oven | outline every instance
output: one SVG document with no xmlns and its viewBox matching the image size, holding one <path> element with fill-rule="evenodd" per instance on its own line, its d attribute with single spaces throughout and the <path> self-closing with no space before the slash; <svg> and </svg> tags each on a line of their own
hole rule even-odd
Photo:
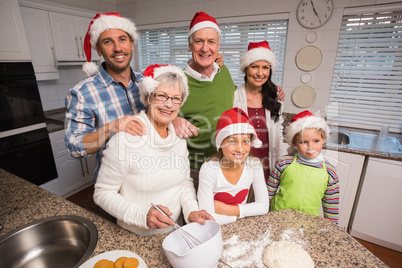
<svg viewBox="0 0 402 268">
<path fill-rule="evenodd" d="M 38 87 L 31 62 L 8 62 L 6 63 L 0 63 L 0 168 L 14 174 L 35 184 L 40 185 L 57 177 L 57 173 L 46 125 Z"/>
</svg>

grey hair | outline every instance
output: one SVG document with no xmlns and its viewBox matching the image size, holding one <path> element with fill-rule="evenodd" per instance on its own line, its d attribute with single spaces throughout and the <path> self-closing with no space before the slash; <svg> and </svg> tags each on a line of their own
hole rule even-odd
<svg viewBox="0 0 402 268">
<path fill-rule="evenodd" d="M 153 92 L 143 91 L 140 97 L 141 101 L 145 104 L 145 100 L 149 100 L 150 95 L 154 93 L 157 87 L 162 86 L 160 85 L 170 86 L 168 87 L 174 86 L 178 81 L 182 92 L 182 99 L 183 101 L 181 105 L 182 106 L 186 100 L 188 96 L 188 82 L 183 79 L 179 74 L 172 72 L 167 72 L 162 74 L 155 78 L 154 79 L 157 83 L 156 87 L 151 91 Z"/>
<path fill-rule="evenodd" d="M 191 34 L 188 38 L 188 42 L 190 45 L 193 44 L 194 41 L 193 38 L 195 32 Z M 218 35 L 218 41 L 220 45 L 222 40 L 221 34 L 215 29 L 213 28 L 210 29 L 213 29 Z"/>
</svg>

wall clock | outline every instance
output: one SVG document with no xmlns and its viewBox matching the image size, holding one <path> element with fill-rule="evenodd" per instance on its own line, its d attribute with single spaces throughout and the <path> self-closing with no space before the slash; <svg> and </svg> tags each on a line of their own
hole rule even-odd
<svg viewBox="0 0 402 268">
<path fill-rule="evenodd" d="M 314 29 L 319 27 L 325 24 L 330 18 L 332 14 L 333 10 L 333 0 L 301 0 L 297 8 L 296 13 L 297 19 L 300 24 L 304 27 L 310 29 Z"/>
</svg>

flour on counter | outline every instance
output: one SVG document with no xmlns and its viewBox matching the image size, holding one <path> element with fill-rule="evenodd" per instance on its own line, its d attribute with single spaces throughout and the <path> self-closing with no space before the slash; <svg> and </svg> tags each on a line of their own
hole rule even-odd
<svg viewBox="0 0 402 268">
<path fill-rule="evenodd" d="M 234 235 L 228 239 L 223 242 L 223 250 L 221 259 L 226 262 L 230 265 L 235 268 L 244 268 L 248 267 L 257 268 L 262 268 L 266 267 L 263 262 L 263 254 L 265 249 L 269 244 L 273 242 L 270 236 L 270 230 L 269 227 L 263 235 L 259 235 L 255 240 L 251 241 L 243 241 L 238 235 Z M 308 241 L 303 240 L 304 234 L 304 228 L 293 229 L 295 228 L 291 228 L 283 231 L 279 236 L 279 241 L 284 241 L 293 242 L 300 245 L 302 248 L 308 247 Z"/>
<path fill-rule="evenodd" d="M 271 243 L 269 230 L 267 230 L 264 235 L 260 236 L 254 241 L 241 241 L 238 235 L 234 235 L 223 243 L 223 248 L 222 259 L 233 267 L 237 268 L 238 267 L 265 267 L 262 260 L 263 252 L 266 246 Z"/>
<path fill-rule="evenodd" d="M 304 230 L 301 228 L 296 229 L 292 228 L 291 228 L 284 231 L 280 234 L 280 240 L 283 241 L 293 242 L 303 247 L 307 246 L 307 242 L 303 239 L 304 234 Z"/>
</svg>

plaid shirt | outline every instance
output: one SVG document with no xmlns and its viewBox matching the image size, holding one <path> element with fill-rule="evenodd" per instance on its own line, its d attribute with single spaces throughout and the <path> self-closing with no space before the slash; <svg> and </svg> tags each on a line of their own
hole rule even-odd
<svg viewBox="0 0 402 268">
<path fill-rule="evenodd" d="M 76 158 L 87 156 L 82 143 L 83 135 L 96 131 L 107 123 L 128 115 L 133 115 L 146 108 L 140 101 L 140 96 L 138 86 L 139 81 L 142 77 L 142 73 L 134 73 L 131 69 L 131 80 L 127 88 L 121 83 L 114 80 L 105 70 L 103 63 L 99 69 L 99 73 L 94 76 L 85 79 L 70 89 L 66 97 L 66 125 L 65 129 L 66 133 L 65 139 L 65 143 L 71 155 Z M 97 176 L 104 147 L 104 145 L 97 154 L 97 167 L 95 171 L 95 179 Z"/>
</svg>

